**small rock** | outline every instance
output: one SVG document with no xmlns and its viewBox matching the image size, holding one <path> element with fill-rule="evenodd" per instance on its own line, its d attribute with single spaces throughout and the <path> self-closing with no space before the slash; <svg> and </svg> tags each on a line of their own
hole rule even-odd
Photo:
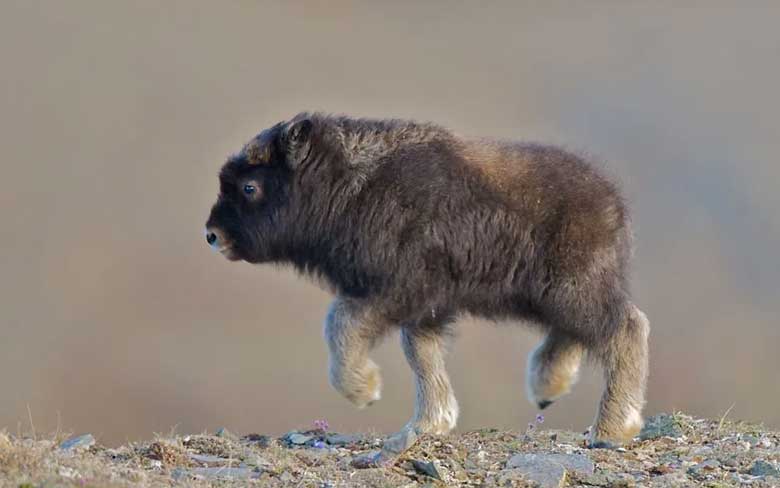
<svg viewBox="0 0 780 488">
<path fill-rule="evenodd" d="M 411 460 L 412 464 L 417 472 L 435 479 L 440 480 L 442 479 L 434 463 L 430 462 L 415 460 Z"/>
<path fill-rule="evenodd" d="M 672 416 L 664 414 L 660 414 L 647 419 L 645 425 L 639 435 L 639 439 L 644 441 L 645 440 L 656 439 L 662 437 L 681 438 L 683 433 L 675 419 Z"/>
<path fill-rule="evenodd" d="M 86 449 L 94 445 L 96 441 L 94 437 L 90 434 L 84 434 L 84 435 L 73 437 L 66 440 L 60 444 L 59 448 L 66 451 L 75 450 Z"/>
<path fill-rule="evenodd" d="M 292 433 L 287 439 L 291 444 L 300 445 L 304 445 L 314 438 L 314 437 L 298 433 Z"/>
<path fill-rule="evenodd" d="M 753 476 L 780 477 L 780 470 L 770 463 L 766 461 L 762 460 L 756 460 L 749 470 L 749 474 Z"/>
<path fill-rule="evenodd" d="M 327 443 L 333 446 L 344 446 L 353 445 L 358 443 L 362 441 L 362 436 L 357 435 L 335 434 L 328 434 L 326 438 Z"/>
</svg>

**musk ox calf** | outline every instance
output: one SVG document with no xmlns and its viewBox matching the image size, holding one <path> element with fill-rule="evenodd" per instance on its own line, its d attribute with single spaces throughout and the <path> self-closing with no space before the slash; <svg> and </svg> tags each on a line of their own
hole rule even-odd
<svg viewBox="0 0 780 488">
<path fill-rule="evenodd" d="M 528 358 L 526 386 L 531 401 L 542 409 L 570 390 L 586 352 L 603 366 L 606 385 L 589 442 L 592 447 L 614 446 L 633 437 L 640 428 L 648 364 L 648 319 L 631 301 L 627 277 L 632 238 L 627 209 L 615 185 L 584 159 L 555 147 L 524 143 L 465 139 L 437 125 L 401 120 L 373 120 L 304 113 L 261 132 L 225 163 L 219 175 L 220 193 L 207 222 L 206 241 L 231 261 L 289 263 L 302 272 L 322 279 L 334 290 L 335 298 L 325 318 L 325 336 L 330 353 L 329 376 L 332 385 L 358 407 L 380 399 L 381 381 L 378 367 L 368 356 L 383 335 L 399 327 L 403 350 L 416 378 L 416 406 L 407 427 L 429 433 L 446 433 L 455 426 L 459 410 L 445 367 L 445 350 L 451 324 L 462 313 L 494 320 L 515 320 L 537 325 L 546 335 Z"/>
</svg>

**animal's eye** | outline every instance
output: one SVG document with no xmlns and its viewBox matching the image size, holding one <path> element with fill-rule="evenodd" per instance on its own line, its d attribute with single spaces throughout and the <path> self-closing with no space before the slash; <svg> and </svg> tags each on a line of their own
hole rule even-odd
<svg viewBox="0 0 780 488">
<path fill-rule="evenodd" d="M 257 192 L 257 188 L 255 185 L 251 184 L 246 184 L 243 186 L 243 190 L 244 194 L 250 196 Z"/>
</svg>

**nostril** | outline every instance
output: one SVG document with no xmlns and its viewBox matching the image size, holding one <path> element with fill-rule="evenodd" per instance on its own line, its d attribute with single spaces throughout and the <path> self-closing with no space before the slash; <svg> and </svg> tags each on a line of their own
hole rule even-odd
<svg viewBox="0 0 780 488">
<path fill-rule="evenodd" d="M 206 236 L 207 243 L 210 245 L 212 245 L 217 241 L 217 237 L 216 233 L 212 232 L 208 232 Z"/>
</svg>

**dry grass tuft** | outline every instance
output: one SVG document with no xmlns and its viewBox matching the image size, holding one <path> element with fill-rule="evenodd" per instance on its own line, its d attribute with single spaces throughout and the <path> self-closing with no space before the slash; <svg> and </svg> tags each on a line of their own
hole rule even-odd
<svg viewBox="0 0 780 488">
<path fill-rule="evenodd" d="M 167 468 L 174 467 L 185 467 L 190 465 L 190 459 L 188 454 L 185 449 L 178 445 L 173 443 L 158 440 L 152 443 L 148 449 L 147 456 L 152 459 L 161 461 L 163 466 Z"/>
</svg>

